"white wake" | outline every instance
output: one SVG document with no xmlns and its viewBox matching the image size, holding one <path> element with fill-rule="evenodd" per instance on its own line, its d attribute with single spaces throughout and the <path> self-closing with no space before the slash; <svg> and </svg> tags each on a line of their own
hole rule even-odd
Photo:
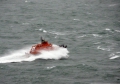
<svg viewBox="0 0 120 84">
<path fill-rule="evenodd" d="M 28 53 L 31 47 L 24 48 L 19 50 L 14 51 L 10 51 L 12 52 L 6 55 L 2 55 L 4 56 L 0 57 L 0 63 L 5 63 L 18 62 L 29 61 L 33 61 L 37 59 L 53 59 L 57 60 L 63 58 L 68 58 L 69 57 L 68 53 L 70 52 L 66 49 L 68 48 L 63 48 L 56 45 L 54 45 L 52 46 L 56 49 L 49 51 L 41 51 L 41 54 L 39 55 L 33 56 L 35 55 L 26 54 L 27 51 Z"/>
</svg>

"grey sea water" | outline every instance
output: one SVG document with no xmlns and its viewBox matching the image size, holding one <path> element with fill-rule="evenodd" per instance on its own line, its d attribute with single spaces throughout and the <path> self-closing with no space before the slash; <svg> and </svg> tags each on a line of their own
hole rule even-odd
<svg viewBox="0 0 120 84">
<path fill-rule="evenodd" d="M 40 36 L 44 37 L 48 41 L 57 45 L 64 44 L 68 46 L 69 56 L 67 59 L 57 59 L 59 60 L 51 59 L 53 60 L 47 59 L 37 59 L 33 61 L 27 61 L 12 63 L 0 63 L 0 84 L 119 84 L 120 82 L 120 0 L 0 0 L 0 59 L 5 56 L 9 56 L 9 51 L 14 55 L 14 51 L 18 51 L 23 49 L 28 46 L 30 46 L 39 42 L 40 42 Z M 19 54 L 16 54 L 16 58 L 17 56 Z M 9 59 L 11 60 L 15 58 Z"/>
</svg>

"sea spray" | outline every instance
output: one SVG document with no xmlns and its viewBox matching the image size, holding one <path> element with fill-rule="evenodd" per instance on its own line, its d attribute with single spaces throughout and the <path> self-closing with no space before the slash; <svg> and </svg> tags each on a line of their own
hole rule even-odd
<svg viewBox="0 0 120 84">
<path fill-rule="evenodd" d="M 5 56 L 0 57 L 0 63 L 5 63 L 18 62 L 29 61 L 33 61 L 37 59 L 53 59 L 57 60 L 63 58 L 68 58 L 69 56 L 68 57 L 69 50 L 68 52 L 67 48 L 63 48 L 56 45 L 53 45 L 54 49 L 55 50 L 47 51 L 44 50 L 40 52 L 42 53 L 38 55 L 33 56 L 35 55 L 33 55 L 29 54 L 30 47 L 25 48 L 15 51 L 10 51 L 12 52 L 7 55 L 3 55 Z"/>
</svg>

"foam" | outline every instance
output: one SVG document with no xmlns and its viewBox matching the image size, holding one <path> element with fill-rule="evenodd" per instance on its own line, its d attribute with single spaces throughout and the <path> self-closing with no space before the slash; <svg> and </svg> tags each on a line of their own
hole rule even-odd
<svg viewBox="0 0 120 84">
<path fill-rule="evenodd" d="M 115 59 L 120 57 L 120 52 L 114 52 L 116 53 L 111 53 L 109 57 L 111 57 L 108 59 Z"/>
<path fill-rule="evenodd" d="M 68 58 L 69 57 L 68 53 L 70 52 L 66 49 L 68 48 L 63 48 L 56 45 L 53 45 L 54 49 L 55 50 L 47 51 L 41 51 L 41 54 L 40 55 L 36 55 L 36 56 L 30 54 L 26 54 L 27 51 L 28 53 L 31 47 L 24 48 L 16 51 L 10 51 L 13 53 L 10 53 L 1 57 L 0 58 L 0 63 L 5 63 L 18 62 L 29 61 L 33 61 L 37 59 L 47 59 L 45 60 L 50 59 L 58 60 L 62 58 Z"/>
<path fill-rule="evenodd" d="M 109 48 L 104 48 L 100 46 L 99 46 L 96 48 L 102 50 L 107 51 L 111 51 L 111 49 Z"/>
</svg>

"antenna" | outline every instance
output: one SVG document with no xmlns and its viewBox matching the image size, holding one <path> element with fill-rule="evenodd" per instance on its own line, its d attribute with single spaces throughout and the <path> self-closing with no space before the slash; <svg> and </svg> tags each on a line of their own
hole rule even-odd
<svg viewBox="0 0 120 84">
<path fill-rule="evenodd" d="M 43 40 L 42 36 L 41 38 L 41 42 L 44 42 L 46 40 Z"/>
</svg>

